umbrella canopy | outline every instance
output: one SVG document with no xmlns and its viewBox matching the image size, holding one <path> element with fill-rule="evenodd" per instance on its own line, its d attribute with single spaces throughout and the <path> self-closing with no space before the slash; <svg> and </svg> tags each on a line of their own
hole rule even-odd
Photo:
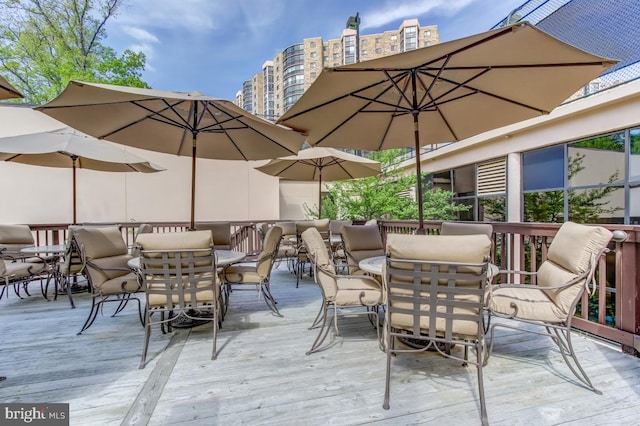
<svg viewBox="0 0 640 426">
<path fill-rule="evenodd" d="M 0 161 L 8 161 L 41 166 L 73 168 L 73 223 L 77 222 L 76 209 L 76 168 L 113 172 L 137 172 L 150 173 L 164 170 L 163 168 L 116 147 L 109 143 L 82 134 L 69 127 L 56 130 L 0 138 Z"/>
<path fill-rule="evenodd" d="M 423 229 L 420 153 L 420 146 L 461 140 L 489 130 L 548 113 L 582 86 L 613 65 L 615 61 L 592 55 L 565 43 L 526 23 L 518 24 L 456 40 L 395 55 L 325 70 L 289 111 L 277 121 L 307 135 L 307 142 L 312 145 L 376 150 L 414 146 L 416 150 L 417 181 L 419 210 L 419 230 Z"/>
<path fill-rule="evenodd" d="M 16 89 L 4 78 L 0 75 L 0 99 L 22 98 L 24 96 Z"/>
<path fill-rule="evenodd" d="M 205 96 L 198 92 L 183 93 L 72 81 L 58 97 L 37 109 L 81 131 L 101 139 L 105 139 L 122 144 L 155 151 L 192 157 L 191 192 L 191 227 L 194 228 L 196 158 L 232 160 L 263 160 L 297 153 L 305 139 L 297 133 L 257 117 L 226 100 Z"/>
<path fill-rule="evenodd" d="M 321 213 L 321 186 L 323 181 L 329 181 L 359 178 L 380 174 L 381 166 L 379 162 L 331 148 L 313 147 L 299 151 L 297 155 L 284 157 L 272 160 L 256 169 L 270 175 L 290 180 L 307 181 L 319 181 L 319 193 L 318 197 L 319 217 Z"/>
</svg>

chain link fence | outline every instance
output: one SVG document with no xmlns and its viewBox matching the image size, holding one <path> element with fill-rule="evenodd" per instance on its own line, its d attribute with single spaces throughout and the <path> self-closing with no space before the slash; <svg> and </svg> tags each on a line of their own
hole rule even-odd
<svg viewBox="0 0 640 426">
<path fill-rule="evenodd" d="M 617 65 L 609 69 L 568 99 L 567 102 L 640 78 L 640 1 L 636 0 L 529 0 L 516 9 L 491 29 L 522 21 L 528 21 L 535 26 L 565 42 L 597 55 L 620 61 Z"/>
</svg>

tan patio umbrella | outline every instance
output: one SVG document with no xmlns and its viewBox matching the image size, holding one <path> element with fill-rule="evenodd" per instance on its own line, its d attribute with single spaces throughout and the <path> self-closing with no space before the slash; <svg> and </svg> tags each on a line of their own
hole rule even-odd
<svg viewBox="0 0 640 426">
<path fill-rule="evenodd" d="M 423 232 L 423 217 L 420 160 L 420 147 L 430 144 L 458 141 L 489 130 L 548 113 L 585 84 L 613 65 L 614 61 L 590 54 L 564 43 L 526 23 L 520 23 L 484 33 L 399 54 L 325 70 L 296 103 L 278 122 L 306 134 L 308 143 L 314 146 L 377 150 L 412 146 L 416 149 L 417 187 L 419 210 L 419 230 Z"/>
<path fill-rule="evenodd" d="M 321 190 L 323 181 L 345 180 L 370 176 L 380 174 L 381 166 L 379 162 L 355 155 L 333 148 L 314 147 L 302 150 L 296 155 L 274 159 L 256 169 L 270 175 L 289 180 L 306 181 L 319 181 L 318 203 L 319 209 L 319 218 L 321 215 Z"/>
<path fill-rule="evenodd" d="M 257 117 L 226 100 L 205 96 L 198 92 L 183 93 L 72 81 L 58 97 L 37 109 L 81 131 L 101 139 L 105 139 L 125 145 L 192 158 L 191 189 L 191 213 L 190 226 L 194 229 L 195 219 L 196 158 L 235 160 L 263 160 L 297 153 L 305 139 L 297 133 Z"/>
<path fill-rule="evenodd" d="M 73 168 L 73 224 L 77 223 L 76 206 L 76 168 L 82 168 L 100 171 L 117 172 L 138 172 L 149 173 L 163 171 L 164 169 L 137 156 L 118 148 L 111 144 L 80 133 L 68 127 L 57 130 L 0 138 L 0 161 L 4 161 L 43 166 L 69 168 Z"/>
<path fill-rule="evenodd" d="M 4 78 L 0 75 L 0 99 L 22 98 L 24 96 L 16 89 Z"/>
</svg>

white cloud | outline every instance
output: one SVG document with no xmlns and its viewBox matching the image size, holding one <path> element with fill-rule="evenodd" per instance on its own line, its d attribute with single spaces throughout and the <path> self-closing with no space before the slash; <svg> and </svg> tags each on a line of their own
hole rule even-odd
<svg viewBox="0 0 640 426">
<path fill-rule="evenodd" d="M 208 32 L 218 27 L 218 23 L 228 19 L 228 8 L 235 8 L 233 2 L 202 0 L 137 0 L 129 5 L 122 8 L 117 19 L 118 23 L 140 27 L 185 30 L 196 33 Z"/>
<path fill-rule="evenodd" d="M 152 33 L 141 28 L 128 26 L 124 26 L 122 29 L 124 33 L 137 40 L 141 42 L 150 43 L 158 43 L 159 39 Z"/>
<path fill-rule="evenodd" d="M 451 15 L 477 0 L 408 0 L 402 1 L 396 0 L 375 8 L 371 13 L 367 12 L 363 13 L 362 24 L 362 28 L 378 28 L 389 24 L 399 19 L 417 17 L 432 11 L 437 10 L 446 15 Z"/>
</svg>

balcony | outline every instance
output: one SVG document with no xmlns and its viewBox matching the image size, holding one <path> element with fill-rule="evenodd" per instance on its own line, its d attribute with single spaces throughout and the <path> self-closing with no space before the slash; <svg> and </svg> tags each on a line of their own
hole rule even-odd
<svg viewBox="0 0 640 426">
<path fill-rule="evenodd" d="M 70 309 L 64 298 L 47 303 L 33 287 L 32 296 L 20 299 L 12 293 L 0 302 L 4 328 L 4 367 L 0 374 L 9 377 L 0 384 L 0 399 L 5 402 L 61 402 L 70 403 L 70 424 L 161 424 L 190 422 L 194 424 L 298 424 L 303 417 L 309 425 L 406 424 L 449 418 L 462 425 L 480 424 L 475 369 L 432 353 L 398 356 L 393 365 L 390 410 L 382 410 L 386 355 L 378 349 L 375 332 L 366 319 L 348 318 L 341 322 L 341 336 L 329 350 L 305 356 L 317 332 L 309 329 L 321 301 L 318 286 L 308 276 L 295 288 L 296 279 L 283 264 L 273 271 L 271 287 L 283 318 L 273 316 L 254 292 L 235 292 L 218 336 L 218 359 L 211 362 L 211 333 L 208 325 L 164 335 L 154 331 L 149 351 L 150 362 L 144 370 L 137 370 L 144 337 L 135 308 L 129 307 L 112 319 L 106 311 L 84 335 L 75 336 L 86 316 L 90 300 L 88 293 L 75 294 L 77 309 Z M 637 418 L 639 359 L 623 352 L 638 351 L 637 247 L 638 226 L 610 226 L 627 234 L 625 242 L 615 242 L 613 256 L 600 264 L 600 279 L 614 278 L 581 320 L 575 321 L 585 333 L 576 333 L 574 344 L 587 374 L 604 395 L 597 395 L 578 385 L 548 338 L 516 331 L 500 330 L 493 355 L 484 371 L 488 415 L 491 424 L 552 424 L 563 423 L 604 424 Z M 530 268 L 529 258 L 545 257 L 540 243 L 553 236 L 559 225 L 494 223 L 497 262 L 502 266 L 519 262 Z M 251 254 L 261 249 L 251 222 L 234 222 L 234 246 Z M 63 241 L 66 225 L 33 226 L 40 245 Z M 416 223 L 391 221 L 381 223 L 383 234 L 412 232 Z M 156 232 L 182 230 L 187 224 L 154 223 Z M 130 241 L 135 224 L 125 224 L 122 231 Z M 600 312 L 613 299 L 614 315 Z M 439 222 L 429 222 L 426 227 L 437 230 Z"/>
</svg>

